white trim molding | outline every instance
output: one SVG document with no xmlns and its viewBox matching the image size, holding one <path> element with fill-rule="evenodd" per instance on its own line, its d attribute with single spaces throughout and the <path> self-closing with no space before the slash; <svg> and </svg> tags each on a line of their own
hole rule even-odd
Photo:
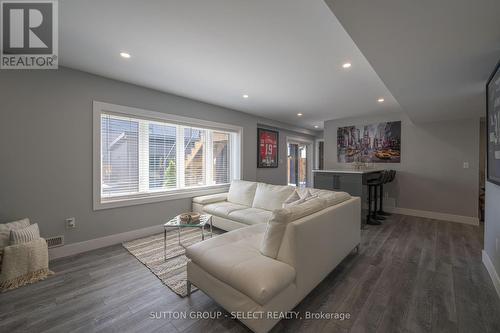
<svg viewBox="0 0 500 333">
<path fill-rule="evenodd" d="M 496 291 L 500 299 L 500 278 L 490 258 L 484 249 L 483 251 L 482 249 L 482 261 L 489 274 Z"/>
<path fill-rule="evenodd" d="M 396 207 L 383 207 L 387 212 L 404 215 L 420 217 L 426 218 L 446 221 L 455 222 L 477 226 L 479 225 L 479 218 L 477 217 L 464 216 L 451 214 L 428 211 Z"/>
<path fill-rule="evenodd" d="M 113 245 L 119 244 L 123 242 L 160 233 L 164 230 L 162 224 L 126 232 L 80 242 L 66 245 L 49 249 L 49 256 L 50 260 L 66 257 L 89 251 Z"/>
</svg>

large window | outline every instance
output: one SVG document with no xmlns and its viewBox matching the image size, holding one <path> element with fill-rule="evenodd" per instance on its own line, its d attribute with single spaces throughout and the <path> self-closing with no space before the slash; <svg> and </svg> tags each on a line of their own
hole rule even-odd
<svg viewBox="0 0 500 333">
<path fill-rule="evenodd" d="M 240 131 L 236 127 L 146 111 L 116 106 L 95 102 L 94 117 L 98 117 L 97 139 L 100 146 L 98 171 L 99 175 L 98 192 L 95 188 L 94 194 L 99 196 L 95 202 L 96 208 L 106 208 L 107 204 L 113 206 L 140 203 L 152 198 L 163 200 L 188 193 L 208 191 L 228 185 L 231 180 L 239 177 L 239 149 Z"/>
</svg>

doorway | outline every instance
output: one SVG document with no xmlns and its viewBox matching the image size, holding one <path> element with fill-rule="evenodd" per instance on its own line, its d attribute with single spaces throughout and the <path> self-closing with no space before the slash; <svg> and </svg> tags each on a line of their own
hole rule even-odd
<svg viewBox="0 0 500 333">
<path fill-rule="evenodd" d="M 300 142 L 287 141 L 287 174 L 288 184 L 292 186 L 301 187 L 305 187 L 308 185 L 309 177 L 309 171 L 310 167 L 309 165 L 310 153 L 309 144 Z"/>
<path fill-rule="evenodd" d="M 324 170 L 324 139 L 316 139 L 315 142 L 315 161 L 314 168 L 317 170 Z"/>
</svg>

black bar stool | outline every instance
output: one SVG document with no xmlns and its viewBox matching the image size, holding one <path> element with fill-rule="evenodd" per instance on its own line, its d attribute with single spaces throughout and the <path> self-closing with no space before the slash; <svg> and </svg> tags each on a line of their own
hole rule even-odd
<svg viewBox="0 0 500 333">
<path fill-rule="evenodd" d="M 390 183 L 395 180 L 396 172 L 395 170 L 388 170 L 387 175 L 387 177 L 384 182 L 381 183 L 379 187 L 380 204 L 376 213 L 379 217 L 387 216 L 391 216 L 393 214 L 384 211 L 383 208 L 383 199 L 384 195 L 383 188 L 384 184 L 386 184 Z"/>
<path fill-rule="evenodd" d="M 377 216 L 378 204 L 378 196 L 380 192 L 378 189 L 385 182 L 390 178 L 390 174 L 388 170 L 383 170 L 385 171 L 380 172 L 378 177 L 367 181 L 368 189 L 368 207 L 367 224 L 374 225 L 380 225 L 381 223 L 380 221 L 386 218 L 378 215 Z M 372 203 L 373 205 L 373 211 L 372 208 Z"/>
</svg>

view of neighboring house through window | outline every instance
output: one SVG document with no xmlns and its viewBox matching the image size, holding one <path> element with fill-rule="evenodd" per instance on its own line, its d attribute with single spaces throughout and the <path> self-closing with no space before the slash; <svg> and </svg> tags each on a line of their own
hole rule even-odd
<svg viewBox="0 0 500 333">
<path fill-rule="evenodd" d="M 237 174 L 233 167 L 231 146 L 238 133 L 182 125 L 153 120 L 103 113 L 101 113 L 101 198 L 115 200 L 121 197 L 135 197 L 192 188 L 227 184 L 231 181 L 232 173 Z"/>
<path fill-rule="evenodd" d="M 206 184 L 205 174 L 206 168 L 206 146 L 207 131 L 205 130 L 190 128 L 184 128 L 184 168 L 185 186 L 189 187 L 196 186 L 202 186 Z"/>
<path fill-rule="evenodd" d="M 102 165 L 102 194 L 106 196 L 112 196 L 116 194 L 133 193 L 139 190 L 138 140 L 139 132 L 139 123 L 130 119 L 120 119 L 103 116 L 101 119 Z"/>
<path fill-rule="evenodd" d="M 218 132 L 213 132 L 213 167 L 212 171 L 215 184 L 224 184 L 230 182 L 230 173 L 229 148 L 230 136 L 228 133 Z"/>
<path fill-rule="evenodd" d="M 152 189 L 169 189 L 176 188 L 177 184 L 176 168 L 177 164 L 176 157 L 176 127 L 167 125 L 157 124 L 149 124 L 149 187 Z"/>
</svg>

